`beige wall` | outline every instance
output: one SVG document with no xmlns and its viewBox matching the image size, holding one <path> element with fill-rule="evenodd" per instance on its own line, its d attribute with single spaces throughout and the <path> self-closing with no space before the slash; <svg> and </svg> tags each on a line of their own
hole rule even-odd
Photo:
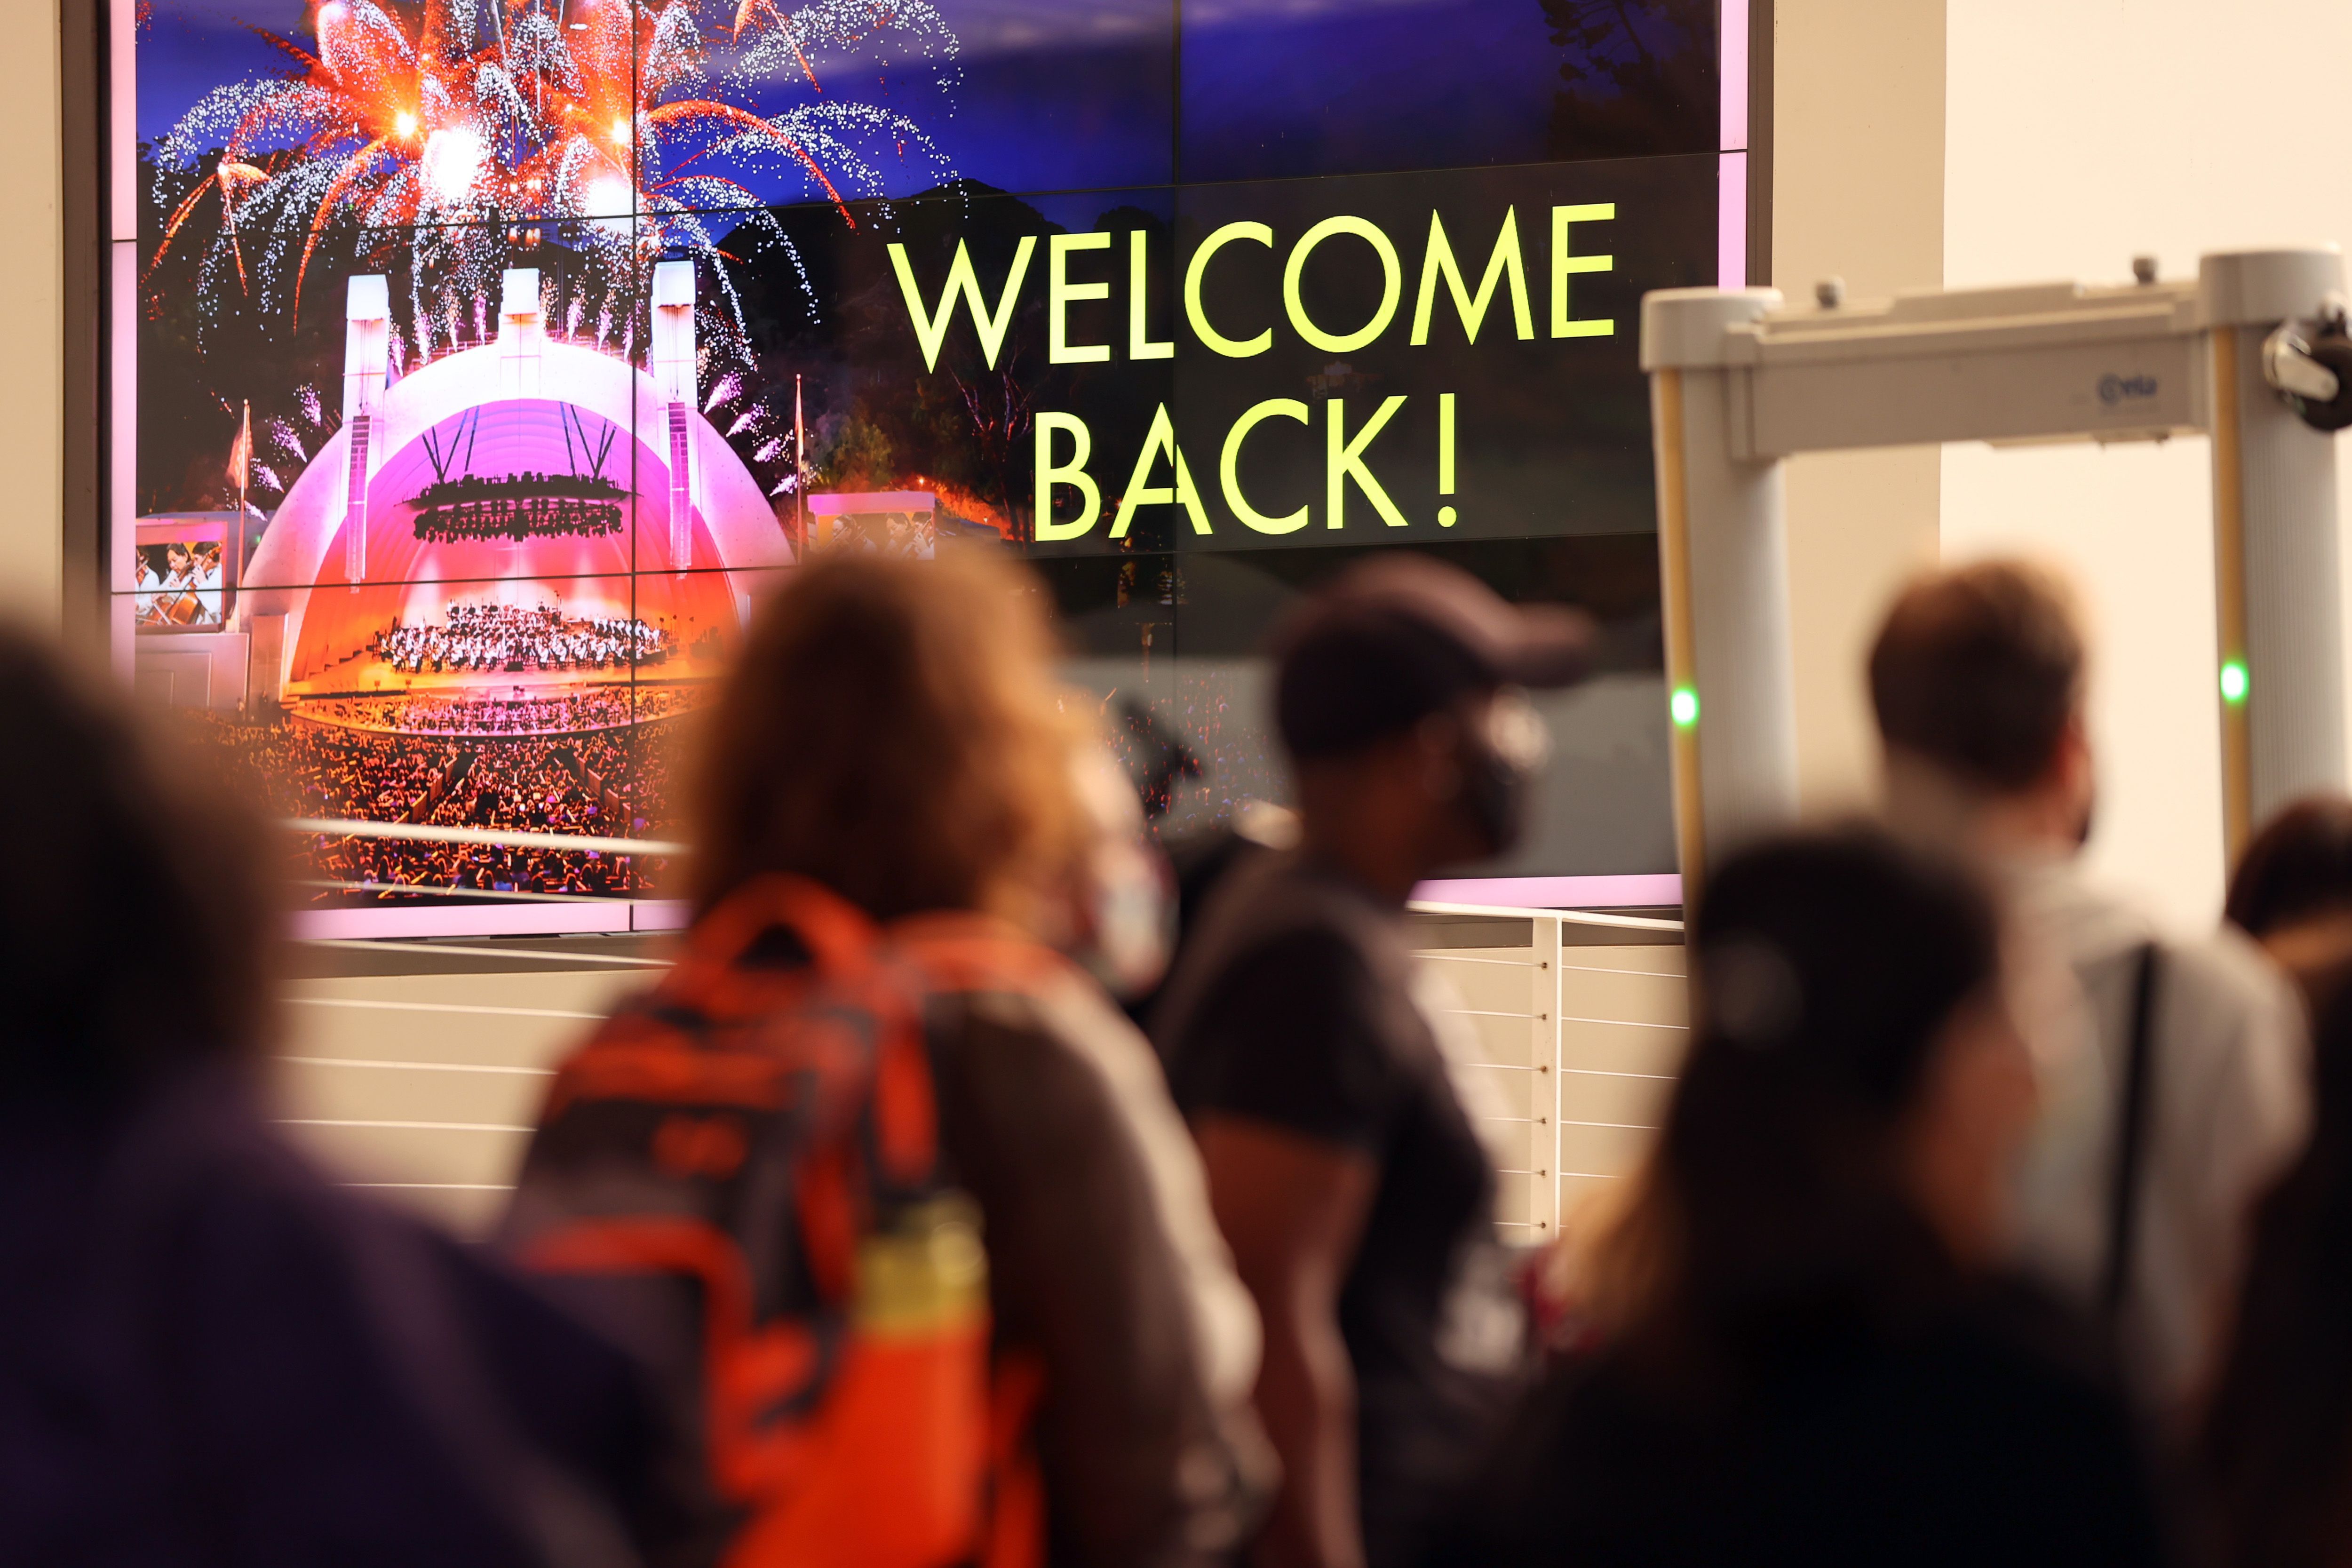
<svg viewBox="0 0 2352 1568">
<path fill-rule="evenodd" d="M 1948 11 L 1944 271 L 1951 286 L 2052 279 L 2127 279 L 2135 252 L 2156 253 L 2167 276 L 2191 275 L 2202 250 L 2319 240 L 2352 243 L 2352 179 L 2346 176 L 2341 96 L 2315 87 L 2308 66 L 2352 55 L 2352 7 L 2340 0 L 2246 0 L 2220 10 L 2200 0 L 2140 0 L 2133 5 L 2052 5 L 2044 0 L 1971 0 Z M 2104 762 L 2101 818 L 2092 849 L 2097 869 L 2186 924 L 2214 920 L 2222 884 L 2208 447 L 2201 438 L 2164 445 L 2005 451 L 1955 447 L 1945 454 L 1941 529 L 1948 555 L 2027 550 L 2063 564 L 2082 585 L 2101 643 L 2092 715 Z M 2352 451 L 2339 451 L 2340 475 L 2352 479 Z"/>
<path fill-rule="evenodd" d="M 2282 60 L 2338 58 L 2352 51 L 2352 8 L 2336 0 L 2246 0 L 2222 22 L 2200 0 L 2054 6 L 2031 0 L 1778 0 L 1775 41 L 1773 279 L 1794 302 L 1809 299 L 1816 279 L 1841 274 L 1855 298 L 1926 286 L 2128 278 L 2135 253 L 2156 253 L 2168 275 L 2189 275 L 2206 249 L 2352 238 L 2352 182 L 2342 177 L 2340 110 L 2324 91 L 2291 92 Z M 1874 763 L 1859 670 L 1869 628 L 1893 586 L 1915 564 L 2000 552 L 2029 552 L 2060 564 L 2081 586 L 2098 646 L 2092 718 L 2104 764 L 2095 870 L 2183 925 L 2212 921 L 2222 888 L 2207 445 L 2197 438 L 2156 446 L 1994 450 L 1978 446 L 1801 458 L 1789 468 L 1800 761 L 1807 806 L 1822 811 L 1866 794 Z M 2352 454 L 2345 455 L 2345 517 L 2352 520 Z"/>
<path fill-rule="evenodd" d="M 1778 0 L 1775 8 L 1772 279 L 1792 301 L 1811 300 L 1815 280 L 1839 275 L 1853 298 L 1937 286 L 1944 278 L 1945 7 L 1942 0 Z M 1816 812 L 1857 805 L 1870 791 L 1876 754 L 1859 672 L 1868 637 L 1894 584 L 1936 556 L 1939 455 L 1935 447 L 1802 457 L 1789 464 L 1788 497 L 1800 771 L 1806 805 Z"/>
<path fill-rule="evenodd" d="M 55 0 L 7 0 L 0 5 L 0 140 L 10 151 L 0 162 L 0 212 L 8 215 L 9 242 L 0 246 L 0 359 L 8 373 L 0 378 L 0 473 L 7 474 L 8 503 L 0 516 L 0 610 L 55 623 L 60 603 L 62 464 L 61 205 L 59 153 L 58 18 Z"/>
</svg>

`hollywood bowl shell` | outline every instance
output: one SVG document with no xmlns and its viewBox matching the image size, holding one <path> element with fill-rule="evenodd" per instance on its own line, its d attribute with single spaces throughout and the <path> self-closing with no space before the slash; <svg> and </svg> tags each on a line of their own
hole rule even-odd
<svg viewBox="0 0 2352 1568">
<path fill-rule="evenodd" d="M 322 681 L 393 623 L 436 623 L 453 603 L 559 604 L 566 616 L 634 617 L 667 630 L 680 646 L 732 647 L 755 595 L 793 561 L 789 543 L 758 481 L 708 419 L 689 404 L 674 405 L 650 375 L 614 354 L 532 334 L 519 346 L 514 335 L 445 356 L 385 386 L 371 422 L 364 505 L 356 518 L 349 503 L 352 440 L 348 426 L 325 443 L 288 493 L 245 571 L 234 626 L 254 633 L 254 687 L 281 697 L 299 683 Z M 619 529 L 601 535 L 425 541 L 416 538 L 415 498 L 439 476 L 589 473 L 592 468 L 626 490 Z M 688 458 L 685 529 L 673 529 L 672 412 L 680 416 Z M 352 529 L 363 530 L 363 548 L 354 556 Z"/>
</svg>

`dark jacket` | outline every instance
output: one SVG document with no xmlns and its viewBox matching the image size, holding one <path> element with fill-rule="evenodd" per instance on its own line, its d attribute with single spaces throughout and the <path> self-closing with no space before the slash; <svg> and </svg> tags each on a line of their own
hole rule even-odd
<svg viewBox="0 0 2352 1568">
<path fill-rule="evenodd" d="M 1558 1365 L 1519 1413 L 1429 1561 L 1433 1568 L 1559 1563 L 1722 1568 L 1748 1564 L 2078 1568 L 2160 1564 L 2168 1559 L 2135 1433 L 2119 1394 L 2064 1318 L 2023 1291 L 1987 1289 L 1897 1326 L 1827 1314 L 1782 1325 L 1759 1352 L 1701 1373 L 1684 1357 L 1668 1372 L 1616 1349 L 1576 1355 Z"/>
<path fill-rule="evenodd" d="M 192 1073 L 119 1104 L 16 1100 L 0 1106 L 0 1561 L 16 1564 L 383 1566 L 627 1565 L 655 1506 L 643 1487 L 652 1430 L 630 1367 L 496 1267 L 439 1233 L 334 1190 L 265 1124 L 249 1085 L 229 1073 Z"/>
</svg>

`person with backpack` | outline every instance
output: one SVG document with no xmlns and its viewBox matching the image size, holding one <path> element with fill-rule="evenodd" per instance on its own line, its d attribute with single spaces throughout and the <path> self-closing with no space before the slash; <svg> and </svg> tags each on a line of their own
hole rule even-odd
<svg viewBox="0 0 2352 1568">
<path fill-rule="evenodd" d="M 765 605 L 707 724 L 693 799 L 692 922 L 674 972 L 562 1063 L 520 1179 L 505 1244 L 654 1369 L 693 1508 L 666 1563 L 751 1568 L 1019 1568 L 1205 1563 L 1228 1555 L 1249 1526 L 1265 1466 L 1248 1409 L 1258 1325 L 1211 1218 L 1200 1168 L 1149 1047 L 1078 964 L 1049 944 L 1099 941 L 1107 905 L 1089 863 L 1088 742 L 1053 678 L 1036 584 L 997 559 L 955 551 L 932 563 L 841 556 L 801 569 Z"/>
<path fill-rule="evenodd" d="M 278 912 L 263 882 L 276 849 L 237 801 L 41 644 L 0 630 L 0 690 L 10 742 L 0 752 L 0 844 L 10 869 L 0 907 L 0 1563 L 122 1568 L 201 1563 L 251 1568 L 635 1568 L 673 1520 L 657 1478 L 655 1413 L 632 1364 L 493 1262 L 433 1227 L 332 1185 L 271 1125 L 262 1068 L 278 1022 L 273 990 Z"/>
<path fill-rule="evenodd" d="M 1896 598 L 1869 655 L 1869 689 L 1885 749 L 1886 814 L 1898 831 L 1981 860 L 2012 901 L 2030 969 L 2019 978 L 2042 1076 L 2042 1113 L 2020 1171 L 2018 1239 L 2022 1262 L 2113 1331 L 2135 1394 L 2176 1428 L 2210 1369 L 2219 1327 L 2242 1266 L 2248 1208 L 2302 1142 L 2308 1104 L 2305 1016 L 2291 988 L 2242 934 L 2223 930 L 2193 939 L 2163 937 L 2147 915 L 2093 884 L 2080 866 L 2096 788 L 2085 708 L 2085 655 L 2070 595 L 2059 581 L 2023 563 L 1989 562 L 1925 576 Z"/>
</svg>

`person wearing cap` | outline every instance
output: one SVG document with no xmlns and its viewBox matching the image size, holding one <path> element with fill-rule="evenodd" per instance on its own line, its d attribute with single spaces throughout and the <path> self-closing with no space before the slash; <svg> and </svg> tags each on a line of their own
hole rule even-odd
<svg viewBox="0 0 2352 1568">
<path fill-rule="evenodd" d="M 1439 1033 L 1417 994 L 1403 913 L 1413 885 L 1437 871 L 1496 856 L 1516 840 L 1543 734 L 1519 688 L 1566 685 L 1585 665 L 1589 626 L 1570 611 L 1513 608 L 1468 575 L 1418 556 L 1368 561 L 1308 598 L 1277 633 L 1277 724 L 1294 769 L 1300 832 L 1296 849 L 1251 858 L 1215 888 L 1159 1005 L 1152 1031 L 1204 1158 L 1213 1207 L 1265 1321 L 1265 1349 L 1255 1396 L 1286 1476 L 1259 1558 L 1289 1568 L 1382 1568 L 1415 1561 L 1518 1386 L 1525 1355 L 1522 1315 L 1493 1222 L 1494 1168 L 1455 1089 Z"/>
</svg>

